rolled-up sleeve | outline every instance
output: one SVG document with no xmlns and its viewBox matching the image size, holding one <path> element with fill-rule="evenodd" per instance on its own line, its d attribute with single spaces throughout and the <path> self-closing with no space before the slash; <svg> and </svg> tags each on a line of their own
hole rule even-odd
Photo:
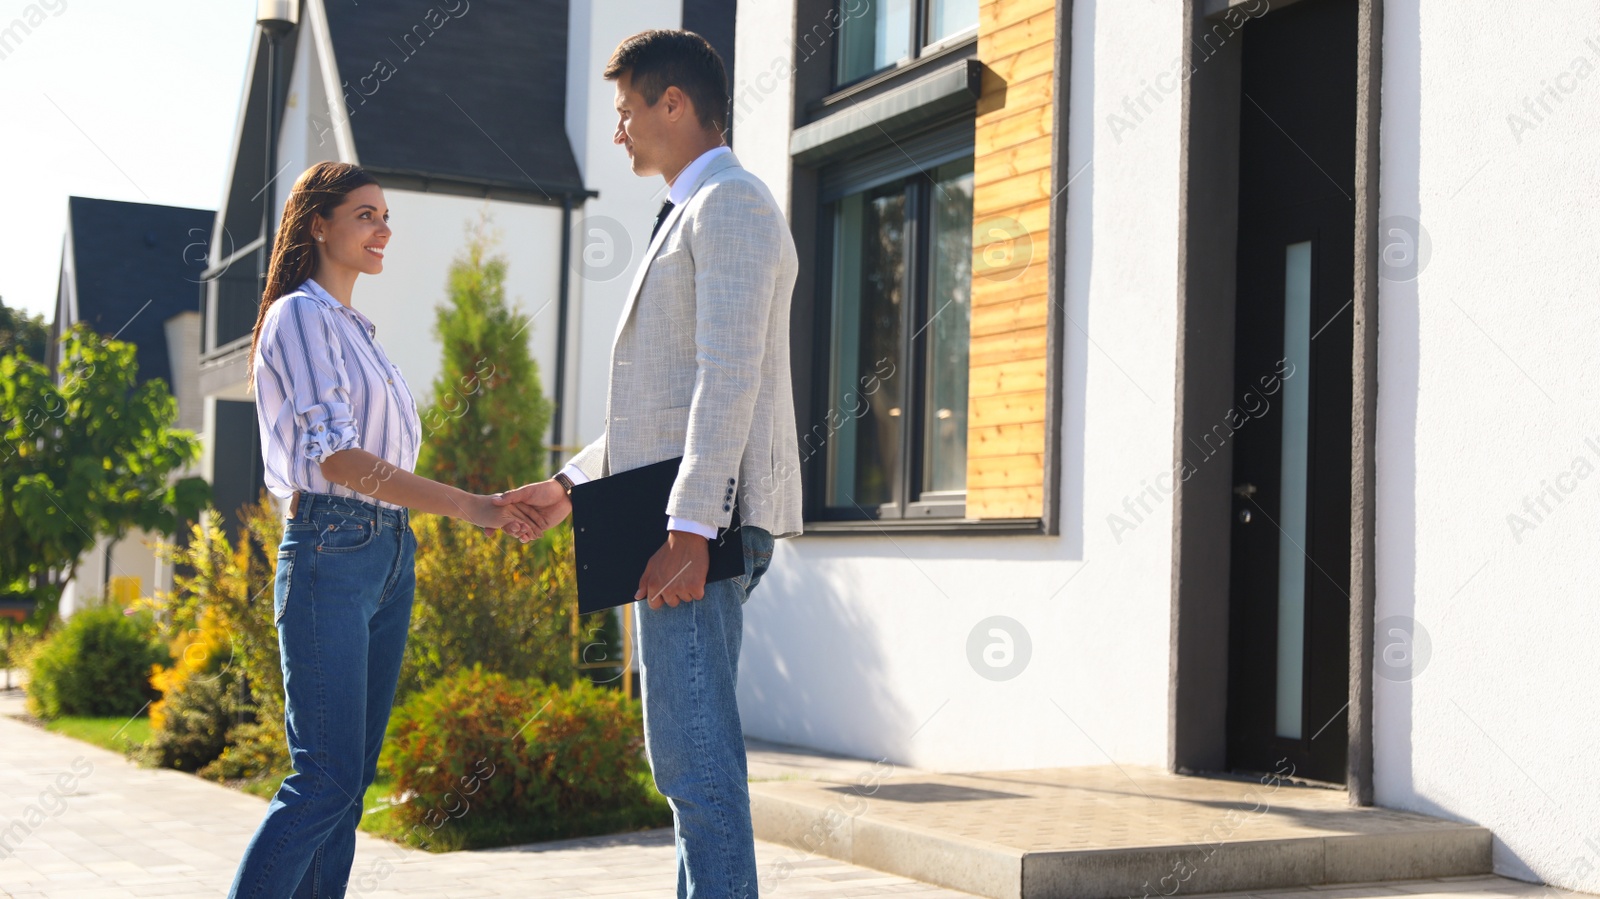
<svg viewBox="0 0 1600 899">
<path fill-rule="evenodd" d="M 313 300 L 303 297 L 289 297 L 281 301 L 284 305 L 262 356 L 264 362 L 283 375 L 287 403 L 293 412 L 297 444 L 304 456 L 320 464 L 336 452 L 359 446 L 360 435 L 350 396 L 350 383 L 340 343 L 333 335 L 325 313 Z"/>
</svg>

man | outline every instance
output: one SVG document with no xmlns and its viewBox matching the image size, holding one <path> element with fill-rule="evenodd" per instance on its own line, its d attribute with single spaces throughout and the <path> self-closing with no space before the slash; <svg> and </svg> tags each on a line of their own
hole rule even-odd
<svg viewBox="0 0 1600 899">
<path fill-rule="evenodd" d="M 605 433 L 577 454 L 553 479 L 517 488 L 501 500 L 528 504 L 542 528 L 553 526 L 568 515 L 570 485 L 680 456 L 684 457 L 666 509 L 669 536 L 650 561 L 635 594 L 641 668 L 647 749 L 656 783 L 674 810 L 680 898 L 755 897 L 757 885 L 743 737 L 735 695 L 743 604 L 770 562 L 774 540 L 801 532 L 797 442 L 789 357 L 789 309 L 799 261 L 782 211 L 762 181 L 742 168 L 722 139 L 729 100 L 723 62 L 703 37 L 685 31 L 647 31 L 624 40 L 610 59 L 603 76 L 615 84 L 619 121 L 613 141 L 626 149 L 636 175 L 664 177 L 669 189 L 617 329 L 612 352 Z M 710 539 L 738 508 L 746 557 L 743 577 L 706 584 Z"/>
</svg>

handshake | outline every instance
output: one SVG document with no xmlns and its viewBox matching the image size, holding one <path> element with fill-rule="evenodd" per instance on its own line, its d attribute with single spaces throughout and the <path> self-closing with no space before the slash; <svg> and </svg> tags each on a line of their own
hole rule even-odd
<svg viewBox="0 0 1600 899">
<path fill-rule="evenodd" d="M 571 503 L 565 489 L 556 481 L 552 479 L 525 485 L 502 493 L 473 498 L 479 501 L 471 512 L 471 520 L 489 534 L 501 529 L 525 544 L 540 537 L 544 532 L 556 526 L 571 513 Z"/>
<path fill-rule="evenodd" d="M 553 479 L 525 485 L 502 493 L 474 498 L 482 507 L 473 509 L 470 519 L 487 533 L 502 530 L 526 544 L 563 521 L 571 512 L 571 501 L 564 487 Z M 666 541 L 650 560 L 640 580 L 634 599 L 646 599 L 652 609 L 703 599 L 709 567 L 709 546 L 705 537 L 685 531 L 669 531 Z"/>
</svg>

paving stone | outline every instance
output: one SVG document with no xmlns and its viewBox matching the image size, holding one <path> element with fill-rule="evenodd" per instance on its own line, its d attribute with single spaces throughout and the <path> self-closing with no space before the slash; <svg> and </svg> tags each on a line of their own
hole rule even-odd
<svg viewBox="0 0 1600 899">
<path fill-rule="evenodd" d="M 0 863 L 0 899 L 215 898 L 230 884 L 235 865 L 266 807 L 265 801 L 177 772 L 136 768 L 119 755 L 43 731 L 16 719 L 21 712 L 20 692 L 0 693 L 0 741 L 8 763 L 0 773 L 0 833 L 76 758 L 94 765 L 64 809 L 29 832 Z M 672 895 L 675 865 L 671 831 L 657 831 L 481 851 L 430 855 L 359 833 L 350 899 L 541 897 L 545 899 L 656 899 Z M 933 823 L 968 840 L 1029 838 L 1029 828 L 1050 841 L 1074 835 L 1111 847 L 1137 846 L 1140 835 L 1175 826 L 1164 809 L 1142 808 L 1127 780 L 1092 770 L 1079 805 L 1038 815 L 1033 822 L 992 814 L 1008 800 L 991 794 L 1062 788 L 1060 772 L 1016 772 L 996 775 L 954 776 L 947 782 L 901 768 L 881 783 L 921 781 L 922 793 L 900 791 L 896 806 L 900 813 Z M 912 895 L 932 899 L 972 899 L 970 895 L 779 844 L 757 841 L 757 860 L 764 878 L 785 875 L 763 894 L 767 899 Z M 1373 899 L 1392 895 L 1404 899 L 1540 899 L 1548 888 L 1495 877 L 1475 876 L 1448 880 L 1383 881 L 1209 895 L 1205 899 Z M 886 769 L 865 761 L 752 745 L 752 774 L 780 784 L 815 790 L 827 807 L 855 808 L 850 796 L 833 789 Z M 1240 801 L 1209 782 L 1189 778 L 1199 821 L 1222 814 Z M 1342 794 L 1312 797 L 1312 808 L 1296 808 L 1298 818 L 1333 835 L 1345 832 L 1317 815 L 1344 807 Z M 1253 826 L 1252 839 L 1270 838 L 1273 829 Z M 1170 899 L 1201 899 L 1203 895 L 1186 890 Z M 928 791 L 929 782 L 967 792 Z M 889 817 L 874 804 L 868 813 L 878 821 Z M 362 874 L 382 870 L 387 875 L 360 881 Z"/>
<path fill-rule="evenodd" d="M 0 746 L 4 747 L 7 765 L 0 772 L 0 830 L 9 825 L 77 758 L 94 765 L 60 813 L 30 830 L 0 862 L 0 897 L 7 899 L 124 899 L 148 896 L 213 899 L 228 889 L 236 863 L 266 808 L 265 801 L 183 773 L 137 768 L 121 756 L 23 723 L 20 691 L 0 692 Z M 670 830 L 482 851 L 432 855 L 358 833 L 350 899 L 392 899 L 424 896 L 433 899 L 493 899 L 497 897 L 656 899 L 673 894 L 675 862 Z M 965 894 L 828 859 L 805 859 L 786 847 L 758 842 L 757 863 L 770 871 L 784 858 L 800 862 L 772 896 L 860 897 L 904 893 L 936 899 L 972 899 Z M 386 877 L 362 884 L 359 877 L 385 861 L 391 866 Z"/>
</svg>

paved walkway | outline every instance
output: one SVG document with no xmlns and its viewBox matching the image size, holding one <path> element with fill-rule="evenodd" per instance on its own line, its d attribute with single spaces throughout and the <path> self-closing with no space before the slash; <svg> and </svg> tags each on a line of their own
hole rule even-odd
<svg viewBox="0 0 1600 899">
<path fill-rule="evenodd" d="M 19 691 L 0 693 L 0 898 L 119 899 L 126 897 L 218 897 L 225 893 L 239 855 L 265 808 L 263 800 L 177 772 L 136 768 L 117 754 L 41 730 L 16 719 L 23 708 Z M 655 831 L 618 837 L 587 839 L 498 850 L 436 854 L 413 851 L 360 833 L 350 896 L 452 899 L 475 897 L 610 897 L 614 899 L 660 899 L 673 894 L 674 866 L 670 831 Z M 768 843 L 757 843 L 765 896 L 863 897 L 905 893 L 932 899 L 971 899 L 966 895 Z M 1492 877 L 1359 885 L 1273 892 L 1272 899 L 1361 899 L 1384 896 L 1424 899 L 1527 899 L 1556 895 L 1545 888 Z M 762 760 L 783 764 L 776 754 Z"/>
<path fill-rule="evenodd" d="M 182 773 L 134 767 L 118 754 L 44 731 L 16 719 L 23 709 L 20 691 L 0 692 L 0 877 L 0 896 L 18 899 L 94 899 L 219 897 L 225 893 L 240 855 L 266 807 L 265 801 Z M 676 869 L 670 831 L 660 830 L 618 837 L 587 839 L 500 850 L 429 854 L 360 833 L 349 895 L 377 899 L 389 897 L 610 897 L 614 899 L 659 899 L 673 895 Z M 767 896 L 863 897 L 905 893 L 932 899 L 971 899 L 966 895 L 767 843 L 759 843 L 757 853 Z"/>
</svg>

